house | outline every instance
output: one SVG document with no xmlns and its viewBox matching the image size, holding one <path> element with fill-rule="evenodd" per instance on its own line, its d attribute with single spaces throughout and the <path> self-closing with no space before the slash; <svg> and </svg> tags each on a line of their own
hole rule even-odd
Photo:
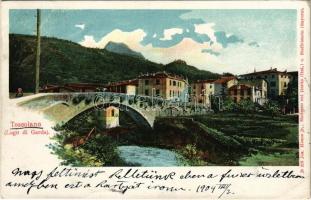
<svg viewBox="0 0 311 200">
<path fill-rule="evenodd" d="M 134 79 L 130 80 L 127 80 L 123 81 L 115 82 L 110 83 L 104 86 L 104 90 L 107 92 L 124 93 L 130 95 L 135 95 L 137 94 L 137 90 L 136 92 L 138 85 L 138 79 Z"/>
<path fill-rule="evenodd" d="M 250 86 L 255 89 L 253 90 L 256 91 L 253 95 L 254 95 L 251 99 L 252 101 L 260 104 L 261 105 L 262 105 L 267 102 L 268 98 L 268 85 L 267 81 L 263 79 L 245 80 L 244 81 L 243 79 L 238 81 L 238 84 L 242 84 Z"/>
<path fill-rule="evenodd" d="M 243 80 L 238 83 L 238 84 L 231 86 L 228 90 L 228 97 L 230 97 L 235 103 L 239 103 L 241 101 L 246 99 L 250 100 L 255 103 L 262 105 L 267 102 L 267 82 L 264 80 L 260 80 L 252 81 L 248 80 L 244 81 Z"/>
<path fill-rule="evenodd" d="M 220 91 L 216 91 L 219 93 L 216 95 L 226 96 L 228 93 L 228 89 L 234 85 L 235 85 L 239 82 L 238 81 L 237 77 L 233 76 L 222 76 L 222 77 L 214 81 L 214 84 L 219 86 L 216 87 L 220 88 Z"/>
<path fill-rule="evenodd" d="M 79 92 L 95 92 L 103 89 L 104 87 L 104 85 L 103 84 L 89 83 L 67 83 L 69 84 L 65 84 L 64 87 L 71 88 L 71 89 L 76 91 Z"/>
<path fill-rule="evenodd" d="M 271 67 L 271 69 L 263 71 L 256 72 L 255 69 L 253 73 L 244 74 L 239 76 L 243 79 L 251 80 L 258 79 L 263 79 L 267 81 L 268 85 L 268 97 L 270 98 L 274 98 L 280 95 L 285 95 L 288 85 L 292 78 L 292 75 L 285 70 L 286 71 L 278 71 L 277 68 L 272 69 Z"/>
<path fill-rule="evenodd" d="M 205 105 L 208 107 L 212 106 L 210 101 L 212 96 L 217 96 L 221 94 L 222 89 L 222 85 L 221 84 L 217 84 L 216 85 L 215 80 L 199 80 L 191 84 L 191 92 L 190 96 L 192 104 L 193 103 L 197 103 Z"/>
<path fill-rule="evenodd" d="M 43 87 L 43 88 L 38 91 L 41 93 L 66 93 L 73 92 L 77 92 L 79 91 L 70 87 L 64 86 L 52 85 L 48 84 Z"/>
<path fill-rule="evenodd" d="M 192 104 L 193 103 L 197 103 L 202 104 L 208 107 L 211 107 L 211 97 L 217 97 L 221 99 L 228 94 L 228 88 L 236 84 L 237 84 L 237 78 L 234 76 L 223 76 L 216 80 L 200 80 L 195 82 L 191 84 L 191 95 L 190 95 Z"/>
<path fill-rule="evenodd" d="M 137 94 L 140 95 L 150 96 L 162 98 L 168 100 L 172 100 L 181 101 L 183 102 L 188 101 L 189 96 L 188 93 L 188 82 L 183 77 L 172 74 L 165 72 L 158 72 L 154 73 L 149 73 L 141 75 L 138 78 L 138 87 Z"/>
</svg>

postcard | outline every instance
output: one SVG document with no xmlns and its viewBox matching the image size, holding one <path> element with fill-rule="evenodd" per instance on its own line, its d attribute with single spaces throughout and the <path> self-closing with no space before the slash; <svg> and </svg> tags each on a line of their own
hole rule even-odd
<svg viewBox="0 0 311 200">
<path fill-rule="evenodd" d="M 80 198 L 165 199 L 310 199 L 310 8 L 308 2 L 263 2 L 149 1 L 6 1 L 1 3 L 1 69 L 0 74 L 1 152 L 0 156 L 1 188 L 1 198 Z"/>
</svg>

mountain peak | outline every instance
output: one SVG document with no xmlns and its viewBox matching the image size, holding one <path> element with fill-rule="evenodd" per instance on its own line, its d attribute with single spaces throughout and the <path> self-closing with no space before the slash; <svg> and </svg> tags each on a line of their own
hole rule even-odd
<svg viewBox="0 0 311 200">
<path fill-rule="evenodd" d="M 122 43 L 120 43 L 109 41 L 106 45 L 104 49 L 110 52 L 116 53 L 120 54 L 134 57 L 144 59 L 143 55 L 139 52 L 137 52 L 129 48 L 126 44 Z"/>
<path fill-rule="evenodd" d="M 180 59 L 176 59 L 178 60 L 175 60 L 169 64 L 174 64 L 187 65 L 186 61 Z"/>
</svg>

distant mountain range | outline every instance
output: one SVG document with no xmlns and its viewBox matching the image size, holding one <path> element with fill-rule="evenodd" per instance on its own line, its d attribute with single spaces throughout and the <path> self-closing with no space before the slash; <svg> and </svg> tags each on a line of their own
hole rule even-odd
<svg viewBox="0 0 311 200">
<path fill-rule="evenodd" d="M 104 49 L 110 52 L 116 53 L 124 55 L 126 55 L 138 58 L 144 59 L 144 57 L 141 53 L 134 51 L 127 46 L 127 45 L 123 43 L 119 43 L 111 42 L 112 41 L 108 42 Z"/>
<path fill-rule="evenodd" d="M 42 37 L 41 42 L 40 84 L 40 85 L 49 84 L 82 83 L 105 83 L 136 78 L 140 74 L 150 72 L 165 71 L 186 77 L 191 81 L 217 78 L 221 75 L 207 71 L 200 70 L 193 66 L 189 66 L 186 62 L 179 60 L 173 62 L 165 65 L 152 62 L 146 59 L 138 52 L 133 51 L 124 44 L 109 42 L 104 49 L 99 49 L 87 48 L 70 41 L 54 38 Z M 10 53 L 9 60 L 9 71 L 10 91 L 14 92 L 18 87 L 22 87 L 26 91 L 33 91 L 34 87 L 35 56 L 36 40 L 35 36 L 14 34 L 10 34 L 9 39 L 9 49 Z"/>
</svg>

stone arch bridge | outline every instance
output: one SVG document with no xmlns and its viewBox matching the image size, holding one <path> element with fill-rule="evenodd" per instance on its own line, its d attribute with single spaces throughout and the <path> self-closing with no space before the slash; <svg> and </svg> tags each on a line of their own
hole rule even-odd
<svg viewBox="0 0 311 200">
<path fill-rule="evenodd" d="M 194 104 L 187 102 L 182 102 L 167 100 L 155 97 L 134 95 L 129 95 L 122 93 L 100 92 L 92 92 L 88 93 L 43 93 L 16 99 L 18 105 L 42 113 L 49 119 L 60 125 L 64 124 L 81 113 L 93 108 L 98 109 L 104 109 L 110 106 L 118 107 L 122 111 L 127 112 L 132 119 L 137 123 L 144 126 L 152 128 L 155 120 L 157 117 L 180 116 L 185 116 L 201 114 L 205 114 L 210 111 L 203 106 Z"/>
</svg>

